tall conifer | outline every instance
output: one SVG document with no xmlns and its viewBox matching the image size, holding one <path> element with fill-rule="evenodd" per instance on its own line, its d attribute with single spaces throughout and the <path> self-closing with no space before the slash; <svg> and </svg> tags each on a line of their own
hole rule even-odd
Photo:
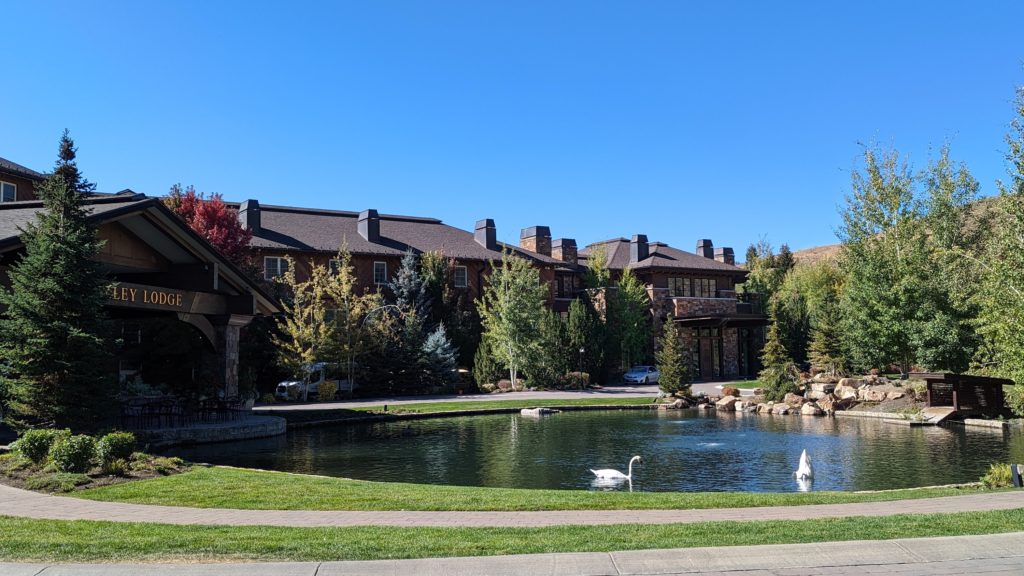
<svg viewBox="0 0 1024 576">
<path fill-rule="evenodd" d="M 5 310 L 0 320 L 0 349 L 9 397 L 10 423 L 21 429 L 36 427 L 64 427 L 86 431 L 98 429 L 109 423 L 113 407 L 112 394 L 115 382 L 107 344 L 104 305 L 108 297 L 108 280 L 96 257 L 101 247 L 95 225 L 89 221 L 83 198 L 95 187 L 82 177 L 75 162 L 76 149 L 66 130 L 60 142 L 59 158 L 53 173 L 37 190 L 44 208 L 24 230 L 22 236 L 25 252 L 9 271 L 11 287 L 0 291 L 0 304 Z"/>
</svg>

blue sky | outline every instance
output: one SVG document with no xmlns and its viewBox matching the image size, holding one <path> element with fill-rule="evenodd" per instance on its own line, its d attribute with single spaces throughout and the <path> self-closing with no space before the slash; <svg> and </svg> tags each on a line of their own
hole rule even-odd
<svg viewBox="0 0 1024 576">
<path fill-rule="evenodd" d="M 988 195 L 1005 172 L 1003 135 L 1012 116 L 1013 87 L 1024 82 L 1024 44 L 1020 43 L 1021 2 L 605 2 L 344 2 L 4 3 L 5 33 L 0 36 L 6 90 L 0 96 L 0 156 L 45 171 L 52 166 L 61 129 L 68 127 L 80 148 L 79 165 L 105 192 L 128 188 L 156 196 L 177 182 L 236 201 L 254 197 L 265 203 L 433 216 L 464 229 L 485 216 L 497 220 L 499 238 L 515 242 L 522 227 L 547 224 L 555 237 L 573 237 L 582 243 L 638 233 L 691 250 L 703 236 L 741 251 L 760 238 L 801 248 L 833 242 L 840 206 L 863 141 L 897 147 L 922 168 L 934 149 L 949 141 L 955 158 L 966 162 Z"/>
</svg>

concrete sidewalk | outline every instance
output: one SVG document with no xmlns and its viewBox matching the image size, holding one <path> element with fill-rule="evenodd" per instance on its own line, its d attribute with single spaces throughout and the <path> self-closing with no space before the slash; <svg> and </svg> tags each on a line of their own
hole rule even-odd
<svg viewBox="0 0 1024 576">
<path fill-rule="evenodd" d="M 543 576 L 595 576 L 709 574 L 744 576 L 847 575 L 898 573 L 902 575 L 968 574 L 1019 575 L 1024 573 L 1024 532 L 992 535 L 804 544 L 632 551 L 604 553 L 577 553 L 435 559 L 290 563 L 208 564 L 0 564 L 0 574 L 7 576 L 123 576 L 131 575 L 206 576 L 365 576 L 414 574 L 418 576 L 503 576 L 520 575 Z"/>
<path fill-rule="evenodd" d="M 43 494 L 0 485 L 0 515 L 19 517 L 66 520 L 98 520 L 122 522 L 151 522 L 180 525 L 250 525 L 300 527 L 375 526 L 418 527 L 538 527 L 564 525 L 662 524 L 722 521 L 798 520 L 847 517 L 879 517 L 903 514 L 929 514 L 1016 509 L 1024 508 L 1024 490 L 942 497 L 878 502 L 690 510 L 598 510 L 511 512 L 459 511 L 343 511 L 253 510 L 179 507 L 96 501 Z"/>
</svg>

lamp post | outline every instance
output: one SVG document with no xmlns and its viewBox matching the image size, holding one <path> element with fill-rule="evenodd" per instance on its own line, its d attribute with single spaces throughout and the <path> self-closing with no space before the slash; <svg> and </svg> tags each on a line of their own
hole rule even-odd
<svg viewBox="0 0 1024 576">
<path fill-rule="evenodd" d="M 585 348 L 581 346 L 579 350 L 579 371 L 581 378 L 583 373 L 582 369 L 583 365 L 583 356 L 585 352 Z"/>
</svg>

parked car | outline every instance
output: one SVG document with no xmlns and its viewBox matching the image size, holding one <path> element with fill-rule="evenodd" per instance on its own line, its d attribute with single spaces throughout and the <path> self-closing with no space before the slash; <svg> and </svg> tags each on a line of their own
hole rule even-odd
<svg viewBox="0 0 1024 576">
<path fill-rule="evenodd" d="M 655 367 L 651 366 L 642 365 L 640 366 L 635 366 L 625 373 L 623 378 L 626 383 L 639 383 L 646 384 L 657 383 L 660 378 L 660 373 Z"/>
<path fill-rule="evenodd" d="M 320 384 L 325 381 L 327 364 L 322 362 L 306 367 L 308 374 L 304 380 L 289 380 L 280 382 L 275 389 L 275 397 L 280 400 L 299 400 L 314 399 L 318 396 Z"/>
</svg>

